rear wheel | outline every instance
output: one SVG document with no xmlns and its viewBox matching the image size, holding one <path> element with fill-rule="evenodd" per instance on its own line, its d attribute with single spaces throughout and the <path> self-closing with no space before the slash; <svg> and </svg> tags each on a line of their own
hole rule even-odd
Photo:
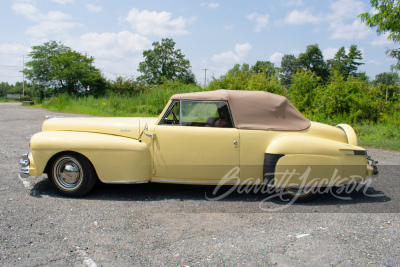
<svg viewBox="0 0 400 267">
<path fill-rule="evenodd" d="M 79 154 L 71 152 L 58 155 L 53 161 L 51 166 L 50 179 L 57 190 L 61 195 L 72 197 L 77 197 L 82 196 L 88 193 L 94 186 L 97 180 L 96 173 L 91 163 L 83 156 Z"/>
</svg>

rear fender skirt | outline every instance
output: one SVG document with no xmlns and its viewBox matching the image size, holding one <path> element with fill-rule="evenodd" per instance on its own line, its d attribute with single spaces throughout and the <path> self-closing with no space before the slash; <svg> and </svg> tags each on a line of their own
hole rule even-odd
<svg viewBox="0 0 400 267">
<path fill-rule="evenodd" d="M 264 183 L 271 185 L 275 184 L 274 183 L 275 171 L 278 160 L 284 156 L 286 155 L 282 154 L 275 154 L 265 153 L 264 158 L 263 172 L 264 178 Z"/>
</svg>

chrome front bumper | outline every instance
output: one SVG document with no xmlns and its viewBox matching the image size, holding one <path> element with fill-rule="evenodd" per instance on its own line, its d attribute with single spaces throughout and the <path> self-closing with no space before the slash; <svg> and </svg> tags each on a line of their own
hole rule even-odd
<svg viewBox="0 0 400 267">
<path fill-rule="evenodd" d="M 28 168 L 30 164 L 29 157 L 29 153 L 25 154 L 22 154 L 21 156 L 21 160 L 20 158 L 19 163 L 21 165 L 20 172 L 20 177 L 23 178 L 28 178 L 29 176 L 29 170 Z"/>
</svg>

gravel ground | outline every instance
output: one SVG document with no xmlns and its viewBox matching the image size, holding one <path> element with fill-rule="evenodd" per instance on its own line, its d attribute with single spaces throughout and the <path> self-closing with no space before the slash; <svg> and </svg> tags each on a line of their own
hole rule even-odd
<svg viewBox="0 0 400 267">
<path fill-rule="evenodd" d="M 131 185 L 97 185 L 92 193 L 83 198 L 75 199 L 58 196 L 45 176 L 20 180 L 18 160 L 21 154 L 29 151 L 28 143 L 31 136 L 39 130 L 46 114 L 62 115 L 41 109 L 20 106 L 12 103 L 0 103 L 0 149 L 1 161 L 0 176 L 0 266 L 252 266 L 400 266 L 400 260 L 400 207 L 399 177 L 400 153 L 368 148 L 368 153 L 379 161 L 379 174 L 370 187 L 349 195 L 339 194 L 340 199 L 331 194 L 324 194 L 313 203 L 299 204 L 287 207 L 278 200 L 261 201 L 267 197 L 261 193 L 233 194 L 221 201 L 208 201 L 205 196 L 211 195 L 214 187 L 153 184 Z M 271 210 L 286 207 L 278 212 Z M 71 114 L 65 116 L 82 116 Z M 342 199 L 351 196 L 350 200 Z"/>
</svg>

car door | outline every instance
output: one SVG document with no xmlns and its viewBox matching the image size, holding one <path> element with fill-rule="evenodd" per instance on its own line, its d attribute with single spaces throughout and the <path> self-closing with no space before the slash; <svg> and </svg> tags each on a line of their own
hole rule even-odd
<svg viewBox="0 0 400 267">
<path fill-rule="evenodd" d="M 239 166 L 239 131 L 234 127 L 229 110 L 228 103 L 223 101 L 174 101 L 164 117 L 161 120 L 160 124 L 155 128 L 154 145 L 154 181 L 194 183 L 212 183 L 221 179 L 233 168 Z"/>
</svg>

